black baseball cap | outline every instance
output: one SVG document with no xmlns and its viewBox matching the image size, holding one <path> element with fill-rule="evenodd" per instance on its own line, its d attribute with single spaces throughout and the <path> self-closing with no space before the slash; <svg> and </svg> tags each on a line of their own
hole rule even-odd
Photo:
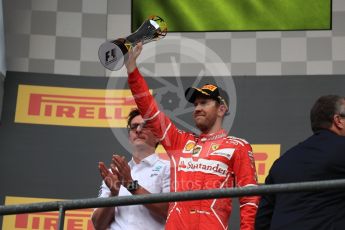
<svg viewBox="0 0 345 230">
<path fill-rule="evenodd" d="M 205 96 L 215 100 L 221 104 L 224 104 L 226 107 L 228 111 L 229 109 L 229 98 L 227 93 L 222 89 L 216 85 L 214 84 L 206 84 L 201 87 L 202 88 L 193 87 L 189 87 L 185 92 L 185 99 L 191 103 L 195 103 L 194 102 L 197 96 Z"/>
</svg>

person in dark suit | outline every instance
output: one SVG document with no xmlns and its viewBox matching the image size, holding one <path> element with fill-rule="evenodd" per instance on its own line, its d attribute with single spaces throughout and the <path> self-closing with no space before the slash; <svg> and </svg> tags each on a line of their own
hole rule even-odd
<svg viewBox="0 0 345 230">
<path fill-rule="evenodd" d="M 266 179 L 266 184 L 275 184 L 308 181 L 315 181 L 345 178 L 345 98 L 335 95 L 327 95 L 319 98 L 311 109 L 310 116 L 313 135 L 289 150 L 278 159 L 273 165 Z M 309 192 L 283 193 L 266 195 L 262 196 L 256 217 L 255 230 L 264 230 L 268 229 L 273 230 L 332 230 L 345 229 L 345 192 L 340 190 L 326 190 L 321 192 Z"/>
</svg>

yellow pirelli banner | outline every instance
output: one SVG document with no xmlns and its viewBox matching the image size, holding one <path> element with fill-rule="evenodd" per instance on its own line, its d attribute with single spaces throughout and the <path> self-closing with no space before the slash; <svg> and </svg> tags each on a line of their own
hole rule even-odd
<svg viewBox="0 0 345 230">
<path fill-rule="evenodd" d="M 274 161 L 280 157 L 281 145 L 279 144 L 252 144 L 253 153 L 255 162 L 256 170 L 258 178 L 258 182 L 262 185 L 265 181 L 265 177 L 266 178 L 272 165 L 273 165 Z"/>
<path fill-rule="evenodd" d="M 3 225 L 2 230 L 57 230 L 58 226 L 59 214 L 57 210 L 53 212 L 42 212 L 22 214 L 11 215 L 7 215 L 3 217 Z M 65 212 L 64 229 L 67 230 L 94 230 L 93 225 L 91 221 L 91 216 L 94 209 L 81 209 L 77 210 L 70 210 Z M 46 202 L 57 201 L 57 199 L 30 198 L 24 197 L 18 197 L 6 196 L 5 201 L 5 205 L 22 204 L 41 202 Z"/>
<path fill-rule="evenodd" d="M 110 89 L 86 89 L 76 88 L 54 87 L 26 85 L 19 85 L 18 89 L 15 119 L 16 123 L 42 124 L 51 125 L 94 127 L 118 127 L 116 128 L 126 127 L 126 119 L 131 109 L 137 107 L 130 90 Z"/>
</svg>

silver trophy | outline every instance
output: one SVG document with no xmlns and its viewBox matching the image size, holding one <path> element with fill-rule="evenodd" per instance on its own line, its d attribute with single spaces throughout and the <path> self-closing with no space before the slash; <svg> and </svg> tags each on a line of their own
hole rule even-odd
<svg viewBox="0 0 345 230">
<path fill-rule="evenodd" d="M 132 48 L 139 42 L 143 42 L 144 44 L 164 38 L 167 33 L 167 26 L 163 19 L 158 16 L 151 16 L 146 20 L 145 20 L 141 26 L 132 34 L 125 38 L 121 38 L 114 40 L 104 42 L 99 48 L 98 54 L 100 61 L 104 67 L 110 70 L 117 70 L 121 69 L 128 57 L 127 52 Z"/>
</svg>

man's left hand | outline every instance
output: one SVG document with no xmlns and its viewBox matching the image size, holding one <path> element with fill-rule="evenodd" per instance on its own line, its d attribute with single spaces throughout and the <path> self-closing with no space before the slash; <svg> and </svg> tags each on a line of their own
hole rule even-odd
<svg viewBox="0 0 345 230">
<path fill-rule="evenodd" d="M 114 155 L 112 157 L 112 162 L 116 167 L 120 176 L 122 185 L 125 187 L 127 187 L 129 183 L 131 183 L 133 180 L 131 174 L 131 170 L 124 156 Z"/>
</svg>

